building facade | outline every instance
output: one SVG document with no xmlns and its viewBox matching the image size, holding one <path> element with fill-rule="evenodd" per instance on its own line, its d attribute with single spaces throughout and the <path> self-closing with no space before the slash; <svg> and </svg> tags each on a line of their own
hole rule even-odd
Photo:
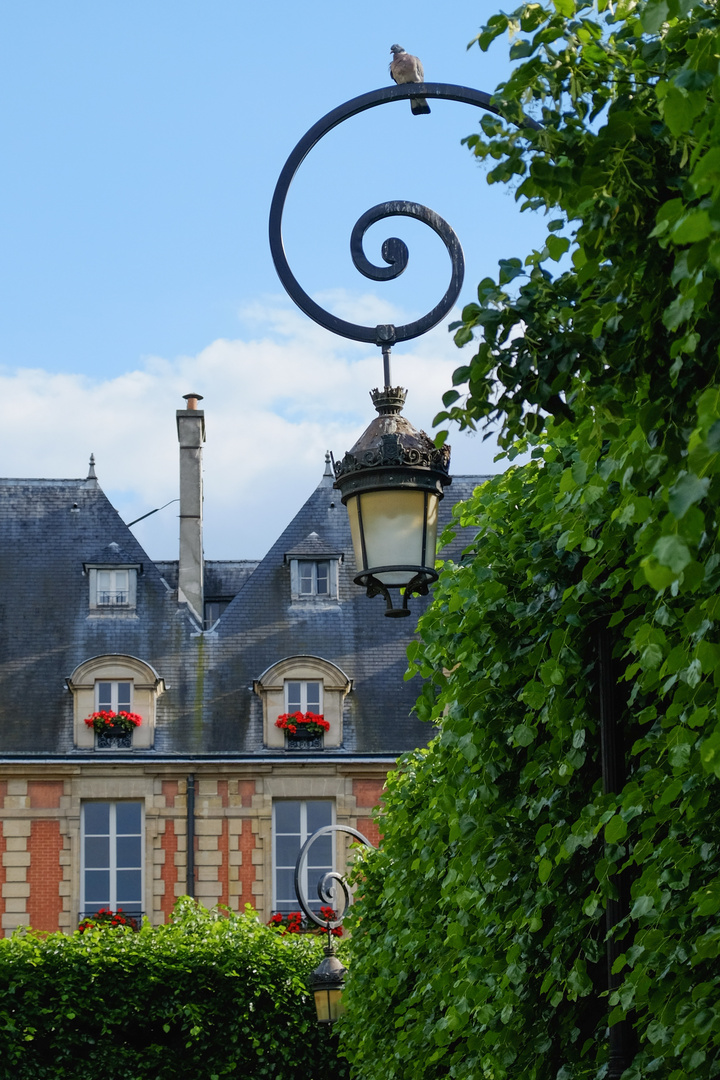
<svg viewBox="0 0 720 1080">
<path fill-rule="evenodd" d="M 318 486 L 262 561 L 204 561 L 202 546 L 202 446 L 205 436 L 204 415 L 192 394 L 177 417 L 180 452 L 180 559 L 153 563 L 102 492 L 92 462 L 85 480 L 0 480 L 0 918 L 6 935 L 19 925 L 72 932 L 83 915 L 104 907 L 166 921 L 178 896 L 189 893 L 208 906 L 220 903 L 237 910 L 250 903 L 264 920 L 274 912 L 296 910 L 291 872 L 301 843 L 322 824 L 349 824 L 377 840 L 372 812 L 398 754 L 425 743 L 433 733 L 412 715 L 418 680 L 404 681 L 406 650 L 416 619 L 384 619 L 380 601 L 370 602 L 352 580 L 355 572 L 347 515 L 335 490 L 329 460 Z M 142 723 L 120 740 L 97 734 L 85 721 L 92 713 L 105 710 L 138 714 Z M 277 726 L 278 716 L 298 711 L 321 714 L 329 726 L 323 735 L 300 741 Z M 312 846 L 308 886 L 324 869 L 345 869 L 346 847 L 327 840 Z M 447 521 L 451 503 L 467 496 L 482 477 L 456 478 L 440 508 Z M 416 616 L 428 601 L 418 600 L 412 605 Z"/>
</svg>

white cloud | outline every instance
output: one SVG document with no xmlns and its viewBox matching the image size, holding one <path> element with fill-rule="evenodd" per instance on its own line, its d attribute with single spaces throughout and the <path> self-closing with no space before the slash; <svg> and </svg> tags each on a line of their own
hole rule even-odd
<svg viewBox="0 0 720 1080">
<path fill-rule="evenodd" d="M 235 340 L 216 340 L 194 357 L 146 358 L 138 369 L 114 377 L 90 379 L 85 376 L 24 369 L 0 374 L 0 392 L 5 403 L 4 474 L 19 477 L 84 477 L 90 452 L 95 453 L 99 483 L 127 522 L 177 496 L 178 475 L 175 409 L 184 407 L 182 396 L 192 390 L 203 395 L 207 435 L 204 453 L 205 495 L 205 553 L 208 558 L 250 558 L 262 556 L 319 482 L 327 448 L 339 457 L 351 446 L 374 415 L 367 391 L 383 380 L 380 350 L 334 337 L 292 309 L 286 301 L 270 298 L 246 306 L 240 311 L 245 337 Z M 451 386 L 451 372 L 463 360 L 443 326 L 419 342 L 397 347 L 393 356 L 393 381 L 409 388 L 407 415 L 415 425 L 430 431 L 432 419 L 441 406 L 441 394 Z M 177 558 L 177 503 L 134 527 L 151 558 Z M 451 436 L 454 473 L 494 472 L 494 442 L 453 432 Z M 336 293 L 336 305 L 368 323 L 397 320 L 397 313 L 369 297 L 350 298 Z"/>
</svg>

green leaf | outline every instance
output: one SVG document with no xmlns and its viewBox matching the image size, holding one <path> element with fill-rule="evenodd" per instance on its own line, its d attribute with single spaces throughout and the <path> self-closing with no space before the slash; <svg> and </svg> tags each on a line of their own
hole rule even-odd
<svg viewBox="0 0 720 1080">
<path fill-rule="evenodd" d="M 678 244 L 685 243 L 692 243 L 706 238 L 714 231 L 709 214 L 706 210 L 694 210 L 679 221 L 673 230 L 671 235 L 674 242 Z"/>
<path fill-rule="evenodd" d="M 546 245 L 550 258 L 555 261 L 559 261 L 563 254 L 568 250 L 570 243 L 569 238 L 551 235 L 546 238 Z"/>
<path fill-rule="evenodd" d="M 642 12 L 641 17 L 642 26 L 646 33 L 652 34 L 656 33 L 668 18 L 669 14 L 669 5 L 667 0 L 649 0 Z"/>
<path fill-rule="evenodd" d="M 678 535 L 668 535 L 660 538 L 653 547 L 653 555 L 661 566 L 669 567 L 676 576 L 691 562 L 691 554 L 684 541 Z"/>
<path fill-rule="evenodd" d="M 700 478 L 692 474 L 687 474 L 679 479 L 670 489 L 669 508 L 674 517 L 679 520 L 684 517 L 690 507 L 704 498 L 707 493 L 710 483 L 709 477 Z"/>
<path fill-rule="evenodd" d="M 620 815 L 615 814 L 605 826 L 605 840 L 609 843 L 617 843 L 624 839 L 627 834 L 627 823 Z"/>
<path fill-rule="evenodd" d="M 700 758 L 704 769 L 709 773 L 713 773 L 720 778 L 720 726 L 714 732 L 705 739 L 700 748 Z"/>
<path fill-rule="evenodd" d="M 520 724 L 515 727 L 513 731 L 513 740 L 520 746 L 525 747 L 530 745 L 536 739 L 536 732 L 531 726 L 524 724 Z"/>
<path fill-rule="evenodd" d="M 708 916 L 715 915 L 720 909 L 720 880 L 717 879 L 699 890 L 693 895 L 692 899 L 696 905 L 697 914 L 701 916 Z"/>
<path fill-rule="evenodd" d="M 638 919 L 653 912 L 655 907 L 653 898 L 648 895 L 642 895 L 634 901 L 631 910 L 631 918 Z"/>
</svg>

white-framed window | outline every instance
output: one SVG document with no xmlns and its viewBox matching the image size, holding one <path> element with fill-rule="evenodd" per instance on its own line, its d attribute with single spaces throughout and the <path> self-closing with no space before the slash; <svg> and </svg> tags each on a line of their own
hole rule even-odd
<svg viewBox="0 0 720 1080">
<path fill-rule="evenodd" d="M 86 801 L 82 806 L 81 885 L 81 909 L 84 916 L 105 908 L 115 911 L 120 908 L 127 914 L 139 915 L 143 910 L 143 804 L 138 801 Z"/>
<path fill-rule="evenodd" d="M 304 595 L 321 595 L 328 596 L 330 592 L 330 560 L 307 561 L 301 560 L 298 567 L 299 594 Z"/>
<path fill-rule="evenodd" d="M 304 713 L 309 711 L 321 715 L 323 711 L 323 683 L 319 680 L 285 680 L 285 711 L 289 713 L 299 711 Z"/>
<path fill-rule="evenodd" d="M 294 872 L 298 856 L 303 845 L 310 836 L 320 828 L 334 823 L 334 802 L 330 800 L 307 800 L 279 799 L 273 801 L 273 910 L 284 913 L 300 910 L 294 886 Z M 334 868 L 334 838 L 331 834 L 320 838 L 310 847 L 301 885 L 311 908 L 317 911 L 323 902 L 318 897 L 317 888 L 319 880 Z"/>
<path fill-rule="evenodd" d="M 125 611 L 135 609 L 137 600 L 137 577 L 139 565 L 126 566 L 90 565 L 86 564 L 85 568 L 89 581 L 89 608 L 100 613 L 115 611 L 121 614 Z"/>
<path fill-rule="evenodd" d="M 96 711 L 132 712 L 133 685 L 132 681 L 120 680 L 97 680 L 95 684 L 96 700 Z"/>
<path fill-rule="evenodd" d="M 327 600 L 338 600 L 338 558 L 310 559 L 295 557 L 290 557 L 292 599 L 299 600 L 315 598 Z"/>
<path fill-rule="evenodd" d="M 129 576 L 130 572 L 126 569 L 115 569 L 111 570 L 97 570 L 97 600 L 98 606 L 125 605 L 129 604 Z"/>
</svg>

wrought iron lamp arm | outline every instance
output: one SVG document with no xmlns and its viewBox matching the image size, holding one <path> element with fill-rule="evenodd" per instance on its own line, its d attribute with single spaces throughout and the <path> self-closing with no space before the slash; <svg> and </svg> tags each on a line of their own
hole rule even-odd
<svg viewBox="0 0 720 1080">
<path fill-rule="evenodd" d="M 322 836 L 342 832 L 350 835 L 367 847 L 373 847 L 369 840 L 360 832 L 348 826 L 335 825 L 323 827 L 310 836 L 303 846 L 296 862 L 294 880 L 296 896 L 304 914 L 308 919 L 328 932 L 341 925 L 352 900 L 346 881 L 343 876 L 333 871 L 324 875 L 318 884 L 318 896 L 326 905 L 336 907 L 337 914 L 334 920 L 320 919 L 309 905 L 304 889 L 303 878 L 303 871 L 308 852 L 315 840 Z M 342 909 L 338 909 L 331 890 L 336 883 L 341 886 L 344 901 Z"/>
<path fill-rule="evenodd" d="M 351 253 L 354 264 L 361 273 L 374 280 L 389 280 L 400 275 L 408 264 L 408 250 L 404 242 L 395 237 L 388 238 L 382 245 L 382 256 L 388 267 L 378 267 L 368 261 L 362 249 L 362 239 L 370 225 L 386 217 L 402 215 L 414 217 L 428 225 L 442 238 L 450 257 L 452 268 L 450 285 L 440 303 L 420 319 L 399 327 L 388 325 L 366 327 L 343 320 L 320 307 L 301 287 L 290 269 L 285 253 L 282 235 L 282 217 L 290 184 L 306 156 L 322 137 L 345 120 L 368 109 L 394 101 L 418 96 L 446 99 L 469 104 L 500 115 L 489 94 L 471 88 L 441 83 L 412 84 L 406 83 L 369 92 L 352 99 L 331 111 L 308 130 L 291 153 L 278 179 L 271 206 L 269 228 L 271 253 L 280 280 L 293 301 L 313 320 L 330 331 L 353 340 L 374 343 L 386 350 L 395 343 L 420 336 L 439 323 L 452 308 L 460 292 L 464 274 L 464 259 L 458 238 L 449 225 L 433 211 L 419 204 L 401 201 L 379 204 L 362 215 L 352 231 Z M 531 118 L 526 118 L 527 127 L 540 128 Z"/>
</svg>

